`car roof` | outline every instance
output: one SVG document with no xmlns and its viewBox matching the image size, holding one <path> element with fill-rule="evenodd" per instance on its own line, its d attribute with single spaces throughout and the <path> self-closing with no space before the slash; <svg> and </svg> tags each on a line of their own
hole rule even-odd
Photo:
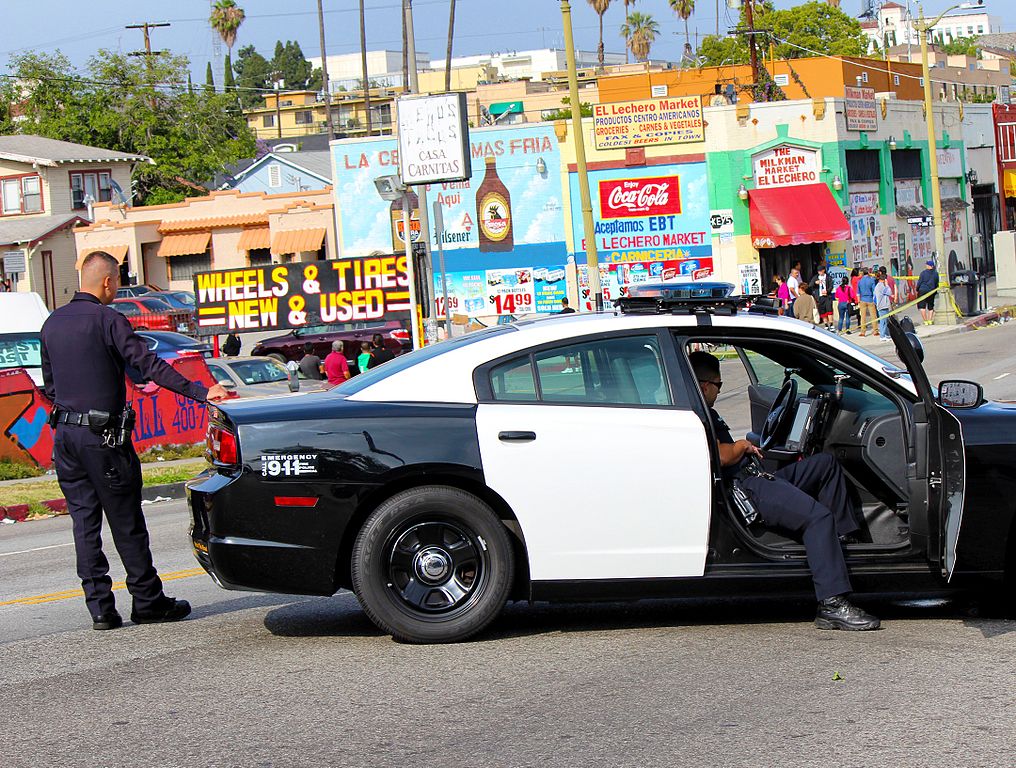
<svg viewBox="0 0 1016 768">
<path fill-rule="evenodd" d="M 414 353 L 403 356 L 400 370 L 348 395 L 349 399 L 375 401 L 476 403 L 476 396 L 472 376 L 474 369 L 487 362 L 541 345 L 623 331 L 651 330 L 658 328 L 698 327 L 701 315 L 603 312 L 598 313 L 575 313 L 521 321 L 498 327 L 509 332 L 491 333 L 474 343 L 452 347 L 444 354 L 432 354 L 418 364 L 412 365 Z M 742 312 L 731 315 L 708 315 L 710 328 L 757 330 L 776 330 L 798 336 L 806 343 L 816 346 L 830 347 L 850 357 L 856 364 L 881 373 L 885 367 L 898 367 L 850 343 L 811 324 L 787 317 Z M 914 392 L 913 385 L 906 381 L 898 381 L 906 390 Z"/>
</svg>

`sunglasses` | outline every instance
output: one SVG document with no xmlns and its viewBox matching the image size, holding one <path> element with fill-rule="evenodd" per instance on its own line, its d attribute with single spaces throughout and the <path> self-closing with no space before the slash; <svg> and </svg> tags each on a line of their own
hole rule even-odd
<svg viewBox="0 0 1016 768">
<path fill-rule="evenodd" d="M 723 384 L 722 380 L 718 381 L 710 380 L 699 380 L 700 383 L 711 384 L 716 387 L 717 391 L 721 391 Z"/>
</svg>

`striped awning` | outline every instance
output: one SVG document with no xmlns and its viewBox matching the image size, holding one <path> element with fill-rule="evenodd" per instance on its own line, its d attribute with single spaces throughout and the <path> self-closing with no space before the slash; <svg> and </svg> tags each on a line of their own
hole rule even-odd
<svg viewBox="0 0 1016 768">
<path fill-rule="evenodd" d="M 269 248 L 271 243 L 271 235 L 269 227 L 259 227 L 257 228 L 246 229 L 241 232 L 237 250 L 246 251 Z"/>
<path fill-rule="evenodd" d="M 271 245 L 271 253 L 275 255 L 294 254 L 308 251 L 312 252 L 317 251 L 321 248 L 326 232 L 325 228 L 316 228 L 312 229 L 299 229 L 278 231 L 273 234 Z"/>
<path fill-rule="evenodd" d="M 201 254 L 207 251 L 210 238 L 210 231 L 180 234 L 165 235 L 159 245 L 157 255 L 163 257 Z"/>
<path fill-rule="evenodd" d="M 129 249 L 129 245 L 109 245 L 98 247 L 91 247 L 80 251 L 75 266 L 76 269 L 80 269 L 85 258 L 92 253 L 100 251 L 108 253 L 118 260 L 117 261 L 122 264 L 128 253 Z"/>
</svg>

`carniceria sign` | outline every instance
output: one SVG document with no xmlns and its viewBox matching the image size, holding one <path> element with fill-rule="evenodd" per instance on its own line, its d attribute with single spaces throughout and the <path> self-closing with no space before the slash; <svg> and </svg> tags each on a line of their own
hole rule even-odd
<svg viewBox="0 0 1016 768">
<path fill-rule="evenodd" d="M 471 163 L 465 93 L 400 98 L 398 102 L 399 146 L 399 163 L 401 178 L 406 185 L 414 185 L 468 180 L 471 176 Z"/>
</svg>

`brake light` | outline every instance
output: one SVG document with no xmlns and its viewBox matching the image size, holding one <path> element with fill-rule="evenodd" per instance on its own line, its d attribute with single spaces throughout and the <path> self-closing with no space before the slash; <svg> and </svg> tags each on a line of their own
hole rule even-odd
<svg viewBox="0 0 1016 768">
<path fill-rule="evenodd" d="M 238 454 L 236 436 L 229 430 L 218 425 L 209 425 L 206 441 L 210 457 L 213 462 L 230 465 L 238 464 Z"/>
<path fill-rule="evenodd" d="M 408 341 L 410 337 L 409 332 L 404 329 L 397 329 L 390 332 L 389 337 L 400 341 Z"/>
</svg>

